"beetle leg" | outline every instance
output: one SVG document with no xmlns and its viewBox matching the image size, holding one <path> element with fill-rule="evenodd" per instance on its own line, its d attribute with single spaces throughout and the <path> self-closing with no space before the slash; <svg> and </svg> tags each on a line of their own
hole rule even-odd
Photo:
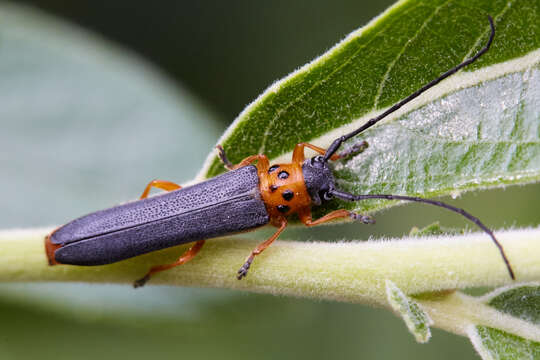
<svg viewBox="0 0 540 360">
<path fill-rule="evenodd" d="M 181 188 L 181 186 L 175 183 L 169 181 L 159 180 L 151 180 L 153 181 L 149 182 L 142 194 L 140 198 L 141 199 L 147 198 L 152 187 L 154 187 L 167 191 L 171 191 L 176 190 Z"/>
<path fill-rule="evenodd" d="M 198 240 L 192 247 L 179 257 L 177 261 L 173 263 L 169 264 L 160 265 L 152 267 L 149 271 L 144 277 L 140 279 L 135 281 L 133 285 L 135 288 L 142 287 L 150 278 L 153 274 L 170 269 L 177 266 L 181 265 L 193 259 L 196 255 L 201 249 L 205 242 L 205 240 Z"/>
<path fill-rule="evenodd" d="M 320 147 L 307 143 L 298 143 L 293 151 L 293 162 L 298 163 L 302 163 L 305 159 L 304 148 L 307 147 L 313 150 L 322 155 L 326 154 L 326 150 Z M 344 158 L 352 154 L 358 154 L 364 151 L 368 147 L 368 143 L 366 141 L 362 141 L 362 142 L 354 144 L 351 148 L 331 156 L 330 159 L 334 161 L 339 159 Z"/>
<path fill-rule="evenodd" d="M 299 217 L 303 224 L 309 227 L 314 226 L 333 220 L 333 219 L 350 217 L 354 220 L 358 220 L 366 224 L 372 224 L 376 222 L 372 217 L 365 215 L 358 214 L 344 209 L 340 209 L 329 213 L 322 217 L 314 221 L 313 222 L 310 209 L 304 212 L 299 212 Z"/>
<path fill-rule="evenodd" d="M 287 225 L 287 220 L 282 217 L 280 226 L 276 232 L 268 239 L 256 247 L 247 258 L 245 262 L 242 266 L 238 271 L 237 279 L 240 280 L 247 275 L 247 273 L 253 261 L 255 256 L 261 253 L 274 242 L 274 241 L 281 233 Z"/>
<path fill-rule="evenodd" d="M 295 146 L 293 153 L 292 159 L 293 163 L 299 163 L 301 164 L 305 159 L 304 148 L 307 147 L 322 155 L 326 154 L 326 150 L 320 147 L 307 143 L 300 143 Z M 335 160 L 339 159 L 339 154 L 335 154 L 331 156 L 331 160 Z"/>
<path fill-rule="evenodd" d="M 257 167 L 260 169 L 261 168 L 268 168 L 269 164 L 268 159 L 265 155 L 252 155 L 244 159 L 239 163 L 233 166 L 233 170 L 242 167 L 249 165 L 256 161 L 260 161 L 259 162 Z"/>
</svg>

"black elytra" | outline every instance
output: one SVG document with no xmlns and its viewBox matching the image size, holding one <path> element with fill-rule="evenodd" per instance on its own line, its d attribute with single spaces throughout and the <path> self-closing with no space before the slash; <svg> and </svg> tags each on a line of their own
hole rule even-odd
<svg viewBox="0 0 540 360">
<path fill-rule="evenodd" d="M 198 184 L 175 191 L 137 201 L 131 202 L 84 216 L 65 225 L 53 233 L 50 239 L 53 244 L 63 245 L 55 253 L 56 261 L 64 264 L 87 265 L 99 265 L 112 263 L 149 252 L 177 245 L 251 229 L 267 224 L 270 220 L 266 207 L 260 196 L 258 171 L 255 166 L 249 165 L 223 174 Z M 203 228 L 205 233 L 200 235 Z"/>
</svg>

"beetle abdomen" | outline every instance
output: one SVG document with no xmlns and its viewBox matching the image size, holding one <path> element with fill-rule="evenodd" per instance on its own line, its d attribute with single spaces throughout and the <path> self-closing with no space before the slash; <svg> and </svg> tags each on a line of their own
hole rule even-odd
<svg viewBox="0 0 540 360">
<path fill-rule="evenodd" d="M 246 166 L 201 183 L 157 196 L 129 203 L 90 214 L 70 222 L 53 233 L 48 241 L 55 247 L 60 246 L 54 253 L 54 262 L 66 264 L 89 265 L 100 265 L 114 262 L 149 252 L 181 244 L 247 230 L 268 224 L 269 217 L 260 195 L 257 169 L 253 166 Z"/>
</svg>

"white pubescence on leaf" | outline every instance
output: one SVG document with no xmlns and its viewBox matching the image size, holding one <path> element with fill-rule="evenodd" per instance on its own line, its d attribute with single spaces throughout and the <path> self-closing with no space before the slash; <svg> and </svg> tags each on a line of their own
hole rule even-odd
<svg viewBox="0 0 540 360">
<path fill-rule="evenodd" d="M 482 358 L 484 360 L 515 359 L 537 359 L 540 355 L 540 343 L 535 341 L 511 334 L 501 330 L 484 326 L 479 326 L 471 325 L 467 331 L 469 338 L 475 349 Z"/>
<path fill-rule="evenodd" d="M 386 291 L 388 302 L 393 310 L 401 316 L 410 332 L 413 334 L 417 342 L 422 343 L 428 342 L 431 336 L 430 326 L 433 322 L 425 311 L 424 312 L 419 304 L 407 296 L 390 280 L 386 280 Z"/>
<path fill-rule="evenodd" d="M 502 313 L 509 314 L 524 321 L 536 325 L 540 329 L 540 282 L 532 282 L 528 283 L 513 284 L 496 289 L 478 299 L 487 305 L 495 308 Z"/>
<path fill-rule="evenodd" d="M 540 117 L 540 71 L 538 67 L 533 67 L 520 72 L 510 74 L 456 91 L 373 129 L 362 136 L 371 146 L 363 153 L 358 155 L 347 162 L 335 165 L 337 171 L 346 169 L 356 177 L 353 182 L 340 178 L 337 183 L 358 191 L 366 190 L 380 185 L 378 191 L 391 191 L 395 193 L 406 193 L 411 190 L 411 182 L 416 193 L 427 193 L 447 189 L 454 191 L 472 186 L 497 183 L 502 180 L 512 182 L 524 177 L 536 177 L 540 170 L 540 142 L 538 121 Z"/>
</svg>

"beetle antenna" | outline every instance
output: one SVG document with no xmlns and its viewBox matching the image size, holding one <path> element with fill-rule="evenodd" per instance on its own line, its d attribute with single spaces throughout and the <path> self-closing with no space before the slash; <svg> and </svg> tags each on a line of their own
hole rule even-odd
<svg viewBox="0 0 540 360">
<path fill-rule="evenodd" d="M 339 148 L 343 142 L 361 133 L 375 124 L 390 114 L 396 111 L 406 104 L 420 95 L 446 78 L 456 73 L 456 72 L 472 63 L 489 50 L 495 34 L 495 29 L 492 17 L 488 15 L 491 31 L 489 39 L 485 46 L 472 57 L 453 68 L 447 71 L 437 78 L 428 83 L 418 90 L 394 105 L 383 113 L 376 117 L 369 120 L 359 128 L 348 134 L 342 136 L 334 140 L 327 150 L 324 156 L 324 161 L 327 161 Z"/>
<path fill-rule="evenodd" d="M 469 220 L 474 223 L 486 233 L 490 236 L 492 240 L 497 247 L 501 255 L 508 270 L 510 277 L 515 281 L 515 276 L 513 270 L 501 244 L 498 241 L 491 230 L 486 226 L 477 218 L 464 210 L 445 203 L 444 202 L 416 197 L 397 195 L 378 194 L 358 195 L 354 195 L 335 189 L 329 191 L 329 193 L 340 199 L 350 201 L 359 201 L 369 199 L 376 199 L 399 200 L 417 202 L 429 204 L 441 207 L 462 215 Z"/>
</svg>

